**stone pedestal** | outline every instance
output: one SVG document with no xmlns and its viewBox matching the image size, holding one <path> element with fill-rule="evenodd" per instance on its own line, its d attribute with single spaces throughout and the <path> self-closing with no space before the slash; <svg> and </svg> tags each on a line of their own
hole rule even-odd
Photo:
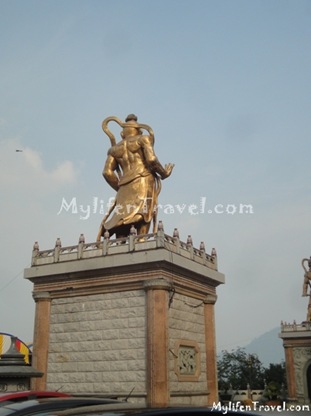
<svg viewBox="0 0 311 416">
<path fill-rule="evenodd" d="M 25 277 L 34 283 L 33 294 L 36 304 L 33 356 L 33 365 L 45 375 L 34 382 L 33 388 L 56 390 L 61 387 L 63 392 L 104 395 L 123 398 L 132 391 L 131 400 L 155 407 L 177 404 L 206 405 L 218 400 L 217 383 L 214 308 L 216 300 L 216 287 L 224 282 L 224 275 L 217 271 L 217 257 L 206 254 L 204 248 L 199 250 L 159 231 L 144 238 L 133 236 L 123 240 L 105 240 L 101 242 L 61 248 L 59 241 L 54 250 L 39 251 L 37 244 L 34 249 L 31 268 L 25 270 Z"/>
<path fill-rule="evenodd" d="M 288 389 L 288 399 L 290 402 L 302 404 L 309 403 L 311 402 L 311 322 L 307 321 L 300 324 L 294 323 L 292 324 L 282 323 L 280 336 L 283 340 L 283 344 L 285 352 L 285 359 L 287 379 Z"/>
</svg>

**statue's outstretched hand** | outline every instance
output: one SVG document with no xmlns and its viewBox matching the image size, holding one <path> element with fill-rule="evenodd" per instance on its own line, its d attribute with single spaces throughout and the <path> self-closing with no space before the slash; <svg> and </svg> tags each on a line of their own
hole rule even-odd
<svg viewBox="0 0 311 416">
<path fill-rule="evenodd" d="M 164 179 L 170 176 L 175 165 L 173 163 L 170 163 L 166 164 L 164 168 L 165 172 L 165 176 L 162 178 Z"/>
</svg>

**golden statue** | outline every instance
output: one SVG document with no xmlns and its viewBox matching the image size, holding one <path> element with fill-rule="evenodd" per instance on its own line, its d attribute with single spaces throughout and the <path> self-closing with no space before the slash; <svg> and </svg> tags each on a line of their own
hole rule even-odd
<svg viewBox="0 0 311 416">
<path fill-rule="evenodd" d="M 134 225 L 139 235 L 148 233 L 151 221 L 153 221 L 153 232 L 156 232 L 158 194 L 159 195 L 161 188 L 161 181 L 171 175 L 174 165 L 170 163 L 163 167 L 156 156 L 154 150 L 154 132 L 148 125 L 137 123 L 137 117 L 131 113 L 126 119 L 124 123 L 116 117 L 112 116 L 105 119 L 102 124 L 103 129 L 110 139 L 111 144 L 103 171 L 104 178 L 113 189 L 117 191 L 114 203 L 103 219 L 97 237 L 98 242 L 107 230 L 111 236 L 115 233 L 117 238 L 126 237 L 130 234 L 130 229 Z M 107 126 L 112 121 L 116 122 L 122 129 L 121 134 L 122 140 L 117 143 L 114 136 Z M 143 134 L 143 130 L 147 130 L 148 134 Z"/>
<path fill-rule="evenodd" d="M 304 258 L 302 261 L 302 266 L 305 272 L 304 276 L 303 291 L 302 296 L 309 296 L 309 300 L 307 314 L 307 321 L 311 321 L 311 256 L 310 259 Z M 305 267 L 305 262 L 309 262 L 308 263 L 309 270 Z M 308 292 L 308 288 L 310 288 L 309 294 Z"/>
<path fill-rule="evenodd" d="M 302 296 L 307 296 L 311 295 L 311 290 L 309 294 L 308 295 L 308 290 L 309 286 L 311 289 L 311 256 L 310 259 L 305 258 L 305 259 L 302 260 L 302 266 L 305 272 L 304 276 L 303 291 Z M 309 272 L 307 269 L 304 264 L 306 262 L 308 262 L 309 270 Z"/>
</svg>

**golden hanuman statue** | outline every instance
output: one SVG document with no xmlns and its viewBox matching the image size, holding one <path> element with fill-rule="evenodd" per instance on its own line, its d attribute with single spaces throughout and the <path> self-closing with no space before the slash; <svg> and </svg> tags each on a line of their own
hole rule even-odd
<svg viewBox="0 0 311 416">
<path fill-rule="evenodd" d="M 161 180 L 170 176 L 174 166 L 171 162 L 163 167 L 156 156 L 154 150 L 154 132 L 148 125 L 137 123 L 137 117 L 131 113 L 126 119 L 124 123 L 116 117 L 112 116 L 105 119 L 102 124 L 103 129 L 110 139 L 111 144 L 103 171 L 103 176 L 108 183 L 117 193 L 114 203 L 102 220 L 98 234 L 97 241 L 108 231 L 111 237 L 115 233 L 117 238 L 126 237 L 130 234 L 130 229 L 134 225 L 139 235 L 148 233 L 151 221 L 153 221 L 153 232 L 156 232 L 157 208 L 158 198 L 161 188 Z M 107 126 L 112 121 L 116 122 L 122 129 L 121 134 L 122 140 L 117 143 L 114 136 Z M 148 134 L 143 134 L 143 130 L 147 130 Z"/>
<path fill-rule="evenodd" d="M 302 266 L 305 272 L 304 277 L 303 287 L 303 291 L 302 296 L 311 296 L 311 256 L 310 259 L 306 259 L 306 258 L 302 260 Z M 308 262 L 309 269 L 308 271 L 304 264 L 306 262 Z M 310 288 L 310 292 L 308 295 L 308 288 Z"/>
<path fill-rule="evenodd" d="M 311 256 L 310 259 L 304 258 L 302 261 L 302 266 L 305 272 L 304 277 L 303 287 L 303 291 L 302 296 L 309 296 L 308 310 L 307 313 L 307 321 L 311 321 Z M 306 261 L 308 263 L 309 271 L 305 266 Z M 310 289 L 308 294 L 308 288 Z"/>
</svg>

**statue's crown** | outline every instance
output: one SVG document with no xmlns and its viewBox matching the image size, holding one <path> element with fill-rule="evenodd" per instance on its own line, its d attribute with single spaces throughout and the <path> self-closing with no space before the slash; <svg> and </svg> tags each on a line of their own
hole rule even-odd
<svg viewBox="0 0 311 416">
<path fill-rule="evenodd" d="M 137 122 L 138 119 L 136 115 L 134 114 L 130 114 L 126 117 L 125 122 L 133 121 Z"/>
</svg>

